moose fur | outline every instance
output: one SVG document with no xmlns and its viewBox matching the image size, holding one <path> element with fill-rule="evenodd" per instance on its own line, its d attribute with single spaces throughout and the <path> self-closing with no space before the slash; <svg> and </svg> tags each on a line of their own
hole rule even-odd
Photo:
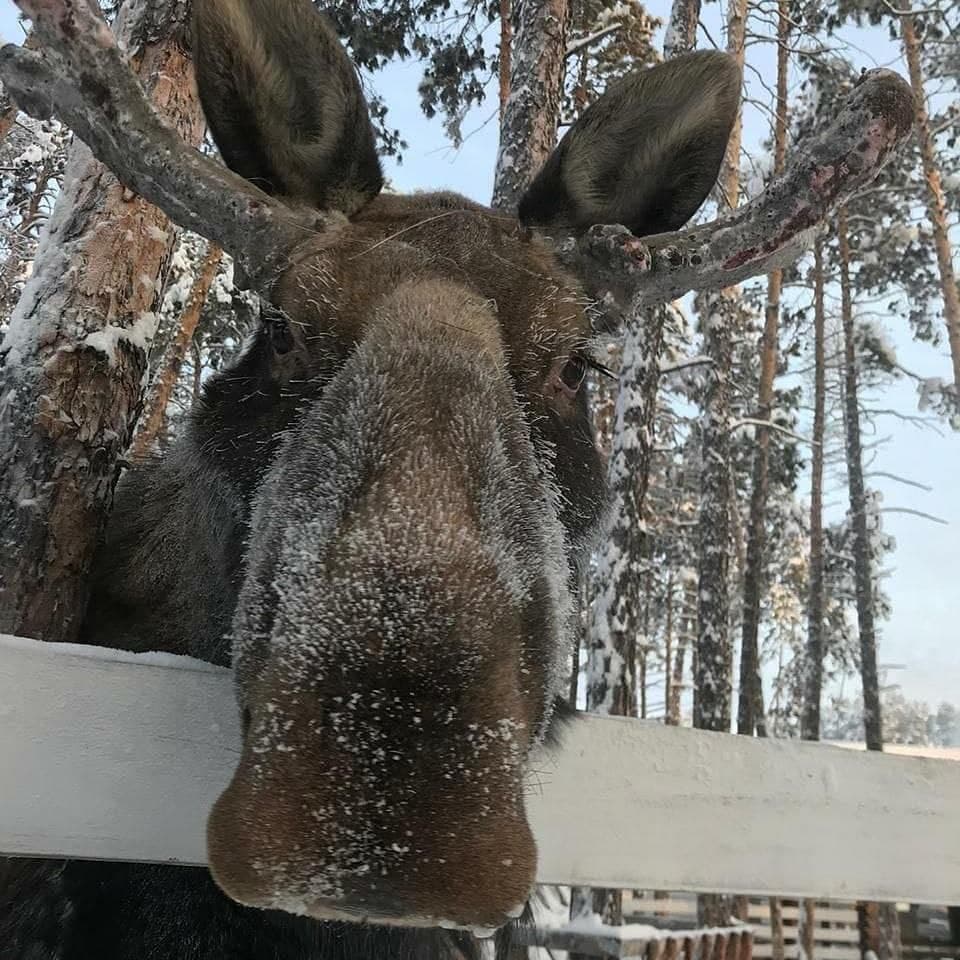
<svg viewBox="0 0 960 960">
<path fill-rule="evenodd" d="M 573 572 L 597 532 L 604 505 L 602 472 L 581 389 L 591 333 L 584 293 L 529 226 L 581 231 L 597 219 L 627 223 L 639 235 L 689 218 L 713 184 L 735 111 L 740 74 L 724 54 L 698 54 L 626 79 L 586 112 L 545 167 L 515 217 L 448 194 L 384 195 L 372 130 L 354 69 L 324 21 L 307 0 L 195 0 L 197 82 L 208 119 L 226 164 L 291 205 L 329 210 L 325 228 L 295 250 L 263 309 L 262 322 L 236 363 L 210 380 L 179 442 L 162 458 L 131 469 L 118 486 L 115 509 L 94 573 L 84 641 L 135 650 L 160 649 L 234 666 L 245 743 L 234 779 L 211 813 L 207 837 L 212 870 L 121 864 L 7 862 L 0 873 L 0 955 L 6 960 L 344 960 L 478 957 L 478 940 L 448 927 L 508 927 L 531 893 L 537 854 L 524 809 L 528 752 L 550 732 L 568 650 Z"/>
</svg>

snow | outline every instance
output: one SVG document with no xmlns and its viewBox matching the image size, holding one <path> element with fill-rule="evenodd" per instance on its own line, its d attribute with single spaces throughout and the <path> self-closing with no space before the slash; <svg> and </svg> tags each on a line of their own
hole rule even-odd
<svg viewBox="0 0 960 960">
<path fill-rule="evenodd" d="M 571 919 L 564 923 L 538 923 L 538 929 L 550 934 L 562 936 L 566 934 L 588 936 L 593 938 L 627 943 L 662 942 L 670 940 L 682 940 L 693 936 L 697 937 L 729 934 L 732 928 L 738 931 L 751 930 L 750 926 L 736 920 L 728 927 L 700 927 L 692 925 L 690 929 L 685 930 L 665 929 L 648 924 L 636 923 L 627 923 L 619 925 L 604 924 L 601 917 L 591 912 Z"/>
<path fill-rule="evenodd" d="M 23 164 L 37 164 L 42 161 L 44 154 L 40 144 L 31 144 L 13 161 L 14 165 Z"/>
<path fill-rule="evenodd" d="M 83 644 L 46 642 L 22 637 L 0 634 L 0 651 L 7 650 L 26 651 L 52 657 L 80 657 L 84 659 L 183 670 L 197 671 L 225 675 L 230 674 L 229 669 L 190 657 L 158 651 L 137 653 L 109 648 Z"/>
<path fill-rule="evenodd" d="M 156 332 L 159 320 L 157 314 L 151 311 L 143 311 L 133 325 L 128 328 L 109 324 L 101 330 L 94 331 L 85 337 L 83 344 L 105 355 L 113 367 L 117 361 L 117 347 L 122 342 L 127 342 L 140 349 L 146 354 Z"/>
</svg>

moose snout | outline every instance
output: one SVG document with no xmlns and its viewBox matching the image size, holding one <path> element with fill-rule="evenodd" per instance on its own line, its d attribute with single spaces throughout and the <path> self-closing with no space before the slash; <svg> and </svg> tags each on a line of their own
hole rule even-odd
<svg viewBox="0 0 960 960">
<path fill-rule="evenodd" d="M 537 852 L 524 809 L 519 771 L 507 727 L 468 730 L 447 739 L 446 748 L 408 742 L 406 751 L 360 724 L 345 734 L 314 728 L 306 745 L 297 724 L 279 720 L 287 730 L 282 751 L 262 750 L 263 726 L 255 719 L 234 779 L 216 803 L 208 821 L 208 850 L 213 877 L 231 898 L 246 905 L 283 910 L 312 917 L 408 926 L 499 927 L 518 914 L 534 882 Z M 361 762 L 349 743 L 337 742 L 337 736 L 354 736 L 365 742 L 363 758 L 381 762 Z"/>
</svg>

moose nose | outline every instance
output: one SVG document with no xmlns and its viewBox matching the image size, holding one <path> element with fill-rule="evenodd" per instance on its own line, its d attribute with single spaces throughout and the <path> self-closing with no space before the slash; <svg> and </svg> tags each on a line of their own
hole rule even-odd
<svg viewBox="0 0 960 960">
<path fill-rule="evenodd" d="M 458 791 L 424 798 L 424 809 L 408 811 L 402 822 L 389 815 L 389 797 L 371 798 L 369 805 L 356 795 L 340 799 L 326 789 L 321 796 L 313 785 L 283 777 L 255 762 L 242 762 L 231 784 L 215 804 L 208 822 L 208 850 L 212 875 L 227 895 L 242 904 L 311 916 L 318 919 L 363 921 L 386 925 L 497 928 L 519 913 L 535 880 L 536 848 L 522 805 L 509 799 L 477 805 L 477 798 Z"/>
</svg>

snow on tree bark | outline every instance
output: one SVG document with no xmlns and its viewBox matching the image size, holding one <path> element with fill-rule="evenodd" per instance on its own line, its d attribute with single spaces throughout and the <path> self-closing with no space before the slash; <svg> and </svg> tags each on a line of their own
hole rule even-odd
<svg viewBox="0 0 960 960">
<path fill-rule="evenodd" d="M 668 59 L 693 51 L 696 47 L 701 5 L 700 0 L 674 0 L 671 6 L 671 11 L 666 30 L 664 41 L 664 57 Z"/>
<path fill-rule="evenodd" d="M 646 312 L 643 325 L 631 325 L 625 336 L 613 434 L 613 446 L 608 468 L 608 478 L 613 500 L 611 515 L 613 521 L 598 558 L 597 582 L 600 588 L 592 609 L 587 679 L 587 708 L 595 713 L 632 716 L 636 714 L 636 693 L 629 668 L 641 622 L 641 579 L 646 541 L 646 500 L 652 465 L 656 412 L 667 307 L 661 305 Z"/>
<path fill-rule="evenodd" d="M 503 112 L 492 205 L 503 210 L 515 210 L 523 193 L 556 145 L 565 58 L 568 0 L 519 0 L 515 18 L 517 28 L 512 53 L 509 96 Z"/>
<path fill-rule="evenodd" d="M 701 498 L 698 539 L 698 627 L 694 682 L 694 727 L 728 733 L 731 721 L 732 647 L 729 626 L 729 579 L 732 550 L 731 522 L 727 480 L 731 427 L 730 401 L 733 352 L 730 324 L 731 305 L 727 297 L 711 298 L 703 315 L 705 352 L 713 361 L 700 424 L 702 440 Z"/>
<path fill-rule="evenodd" d="M 78 139 L 72 149 L 62 188 L 34 265 L 34 272 L 13 314 L 0 359 L 0 527 L 4 531 L 0 554 L 0 630 L 51 640 L 72 640 L 79 626 L 86 599 L 86 575 L 110 503 L 120 457 L 126 447 L 138 411 L 150 340 L 154 332 L 158 279 L 174 239 L 168 219 L 157 209 L 126 191 Z M 204 125 L 192 81 L 192 65 L 178 38 L 184 23 L 185 7 L 181 2 L 127 4 L 116 26 L 155 105 L 190 143 L 199 143 Z"/>
<path fill-rule="evenodd" d="M 194 336 L 207 296 L 214 281 L 222 256 L 222 251 L 215 244 L 210 244 L 182 311 L 177 332 L 164 356 L 159 370 L 156 374 L 145 407 L 145 414 L 141 420 L 130 448 L 130 455 L 133 460 L 145 458 L 160 434 L 166 419 L 166 411 L 184 360 Z"/>
<path fill-rule="evenodd" d="M 954 400 L 960 418 L 960 290 L 955 272 L 947 221 L 947 207 L 940 170 L 935 156 L 934 141 L 927 109 L 925 88 L 920 56 L 920 42 L 917 35 L 914 15 L 908 14 L 900 18 L 902 39 L 915 99 L 916 124 L 926 188 L 926 206 L 932 229 L 942 289 L 944 317 L 951 354 L 954 378 Z M 911 6 L 908 2 L 900 6 L 909 11 Z"/>
</svg>

